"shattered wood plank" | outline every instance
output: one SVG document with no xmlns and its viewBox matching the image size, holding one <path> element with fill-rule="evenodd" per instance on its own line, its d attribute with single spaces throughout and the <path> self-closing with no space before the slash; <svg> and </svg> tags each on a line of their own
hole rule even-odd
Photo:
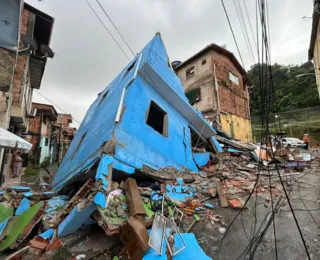
<svg viewBox="0 0 320 260">
<path fill-rule="evenodd" d="M 220 181 L 217 181 L 215 182 L 218 195 L 219 196 L 220 206 L 224 208 L 228 207 L 228 203 L 226 197 L 226 196 L 223 191 L 221 187 L 221 185 Z"/>
<path fill-rule="evenodd" d="M 106 154 L 113 155 L 115 154 L 115 147 L 117 143 L 115 140 L 115 137 L 111 138 L 113 139 L 107 141 L 104 145 L 102 151 L 102 152 Z"/>
<path fill-rule="evenodd" d="M 182 178 L 185 184 L 186 183 L 192 183 L 194 180 L 193 174 L 197 175 L 197 174 L 192 172 L 188 173 L 186 170 L 185 173 L 181 174 L 181 171 L 178 170 L 172 167 L 166 167 L 161 169 L 155 170 L 145 165 L 143 165 L 143 167 L 142 172 L 149 177 L 155 180 L 162 182 L 170 181 L 174 181 L 178 178 Z"/>
<path fill-rule="evenodd" d="M 232 141 L 224 138 L 217 135 L 214 136 L 218 141 L 233 147 L 244 150 L 249 151 L 254 151 L 256 148 L 251 145 L 247 144 L 242 144 L 238 142 Z"/>
<path fill-rule="evenodd" d="M 17 257 L 24 254 L 29 250 L 30 246 L 26 246 L 21 249 L 11 254 L 7 257 L 6 256 L 5 260 L 10 260 L 17 259 Z"/>
<path fill-rule="evenodd" d="M 126 180 L 125 187 L 126 196 L 128 200 L 129 204 L 130 214 L 131 216 L 135 216 L 139 215 L 142 216 L 146 216 L 146 212 L 144 207 L 142 201 L 138 187 L 135 179 L 130 178 Z"/>
<path fill-rule="evenodd" d="M 148 243 L 149 239 L 148 231 L 145 227 L 144 223 L 143 223 L 137 218 L 131 216 L 128 220 L 127 224 L 124 226 L 121 232 L 120 237 L 122 241 L 126 246 L 127 251 L 130 257 L 130 259 L 134 260 L 138 260 L 142 259 L 142 258 L 149 247 Z"/>
</svg>

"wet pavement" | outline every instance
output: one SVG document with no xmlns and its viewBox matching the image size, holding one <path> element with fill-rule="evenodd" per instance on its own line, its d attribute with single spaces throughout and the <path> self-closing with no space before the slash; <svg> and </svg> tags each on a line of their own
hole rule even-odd
<svg viewBox="0 0 320 260">
<path fill-rule="evenodd" d="M 268 211 L 272 211 L 266 199 L 262 197 L 253 195 L 248 204 L 248 209 L 244 209 L 240 215 L 234 220 L 239 211 L 231 208 L 222 208 L 216 205 L 215 213 L 221 215 L 222 219 L 222 223 L 218 223 L 212 224 L 204 219 L 198 223 L 191 232 L 194 232 L 201 246 L 207 255 L 216 260 L 221 259 L 235 260 L 238 259 L 249 259 L 250 252 L 243 253 L 250 243 L 253 233 L 254 225 L 258 229 L 265 218 Z M 316 158 L 299 175 L 285 179 L 286 189 L 289 192 L 290 200 L 294 209 L 311 257 L 311 259 L 320 259 L 320 231 L 319 227 L 320 223 L 319 205 L 320 193 L 320 174 L 319 170 L 320 162 L 320 158 Z M 288 205 L 285 200 L 285 195 L 280 200 L 282 205 L 275 217 L 275 226 L 276 230 L 278 259 L 288 259 L 293 260 L 308 259 L 292 214 Z M 262 239 L 261 243 L 257 244 L 256 250 L 254 255 L 251 259 L 267 260 L 276 259 L 274 238 L 273 223 L 271 219 L 265 235 Z M 232 221 L 234 221 L 230 229 L 226 234 L 222 234 L 219 230 L 220 226 L 227 229 Z M 216 199 L 208 201 L 214 205 L 219 201 Z M 184 226 L 187 226 L 190 222 L 187 217 Z M 280 183 L 278 179 L 273 181 Z M 310 209 L 309 213 L 305 208 Z M 262 226 L 265 228 L 265 222 Z"/>
</svg>

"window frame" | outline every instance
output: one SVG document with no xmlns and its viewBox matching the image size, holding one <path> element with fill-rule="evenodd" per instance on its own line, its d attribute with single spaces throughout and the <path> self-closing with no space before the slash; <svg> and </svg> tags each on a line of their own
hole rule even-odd
<svg viewBox="0 0 320 260">
<path fill-rule="evenodd" d="M 239 77 L 234 74 L 230 71 L 229 72 L 229 80 L 235 84 L 238 85 L 240 85 L 240 81 Z"/>
<path fill-rule="evenodd" d="M 168 137 L 169 129 L 169 119 L 167 111 L 166 111 L 159 106 L 155 101 L 151 100 L 150 100 L 148 108 L 146 112 L 145 122 L 147 126 L 148 126 L 154 130 L 157 133 L 164 137 Z M 154 128 L 150 125 L 148 123 L 148 119 L 150 111 L 152 104 L 154 104 L 156 108 L 157 109 L 161 112 L 165 113 L 163 120 L 163 126 L 162 133 L 161 133 Z"/>
<path fill-rule="evenodd" d="M 193 105 L 201 101 L 202 99 L 201 91 L 202 87 L 200 85 L 200 87 L 190 90 L 187 92 L 185 94 L 188 100 L 190 105 Z M 199 98 L 197 100 L 197 98 L 193 100 L 190 100 L 190 95 L 191 97 L 190 93 L 191 93 L 194 92 L 196 96 L 198 94 L 199 94 Z"/>
<path fill-rule="evenodd" d="M 187 69 L 186 68 L 185 74 L 186 72 L 186 80 L 188 80 L 194 77 L 195 75 L 195 66 L 193 66 L 191 67 Z M 189 72 L 193 71 L 192 72 L 192 73 Z"/>
</svg>

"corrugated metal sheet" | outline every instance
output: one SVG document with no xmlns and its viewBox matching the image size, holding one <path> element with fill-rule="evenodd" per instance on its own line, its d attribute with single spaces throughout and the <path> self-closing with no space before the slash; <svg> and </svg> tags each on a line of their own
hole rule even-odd
<svg viewBox="0 0 320 260">
<path fill-rule="evenodd" d="M 35 56 L 31 56 L 30 59 L 29 67 L 30 69 L 30 79 L 31 87 L 34 88 L 39 89 L 41 84 L 41 82 L 45 67 L 46 63 L 46 58 L 43 59 L 34 57 Z"/>
</svg>

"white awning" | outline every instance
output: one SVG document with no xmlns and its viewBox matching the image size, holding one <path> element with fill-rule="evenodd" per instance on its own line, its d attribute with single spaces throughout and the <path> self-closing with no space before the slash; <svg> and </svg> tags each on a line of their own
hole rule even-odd
<svg viewBox="0 0 320 260">
<path fill-rule="evenodd" d="M 0 128 L 0 147 L 3 148 L 16 148 L 30 150 L 32 149 L 32 144 L 28 142 L 20 137 L 2 128 Z"/>
</svg>

